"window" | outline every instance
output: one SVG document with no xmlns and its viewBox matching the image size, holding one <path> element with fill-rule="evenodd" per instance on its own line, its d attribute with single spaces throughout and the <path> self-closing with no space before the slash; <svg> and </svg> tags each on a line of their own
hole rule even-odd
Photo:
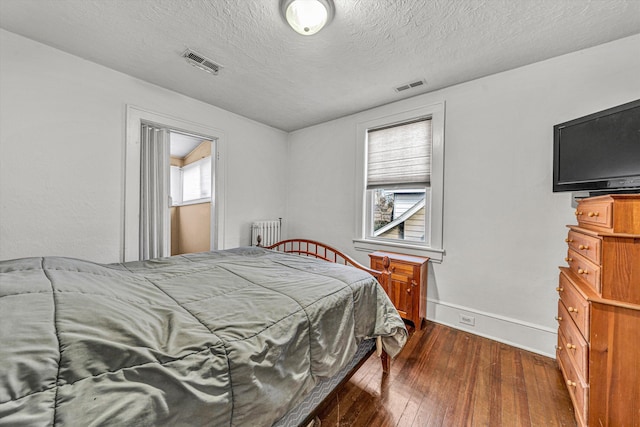
<svg viewBox="0 0 640 427">
<path fill-rule="evenodd" d="M 171 166 L 171 193 L 172 205 L 179 205 L 195 203 L 203 201 L 209 201 L 211 194 L 211 157 L 206 157 L 197 161 L 184 166 L 184 167 Z"/>
<path fill-rule="evenodd" d="M 430 179 L 432 145 L 431 140 L 431 118 L 422 118 L 413 121 L 367 130 L 366 150 L 367 154 L 366 174 L 367 180 L 367 195 L 370 207 L 366 237 L 401 241 L 412 241 L 428 244 L 430 228 L 425 220 L 426 204 Z"/>
<path fill-rule="evenodd" d="M 436 261 L 442 260 L 442 209 L 444 104 L 435 105 L 385 117 L 358 125 L 360 164 L 356 166 L 362 173 L 363 180 L 358 191 L 363 195 L 358 222 L 358 237 L 353 240 L 357 249 L 368 250 L 402 248 L 403 252 L 429 256 Z"/>
</svg>

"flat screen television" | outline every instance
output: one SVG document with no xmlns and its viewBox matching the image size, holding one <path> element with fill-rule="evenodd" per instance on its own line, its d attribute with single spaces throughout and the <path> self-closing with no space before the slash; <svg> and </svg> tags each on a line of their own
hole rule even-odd
<svg viewBox="0 0 640 427">
<path fill-rule="evenodd" d="M 640 192 L 640 99 L 625 104 L 566 122 L 554 126 L 553 187 L 553 192 L 572 191 L 585 191 L 592 195 L 623 192 Z"/>
</svg>

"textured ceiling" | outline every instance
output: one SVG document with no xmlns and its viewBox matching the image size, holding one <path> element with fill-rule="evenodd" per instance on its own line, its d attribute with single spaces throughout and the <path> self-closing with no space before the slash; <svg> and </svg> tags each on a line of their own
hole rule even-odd
<svg viewBox="0 0 640 427">
<path fill-rule="evenodd" d="M 333 22 L 314 36 L 300 36 L 284 24 L 275 0 L 0 0 L 0 27 L 114 69 L 286 131 L 294 130 L 401 99 L 635 34 L 640 33 L 640 0 L 334 0 L 336 12 Z M 213 76 L 188 65 L 180 56 L 187 46 L 225 66 L 218 75 Z M 394 87 L 423 78 L 428 84 L 419 89 L 395 93 Z"/>
</svg>

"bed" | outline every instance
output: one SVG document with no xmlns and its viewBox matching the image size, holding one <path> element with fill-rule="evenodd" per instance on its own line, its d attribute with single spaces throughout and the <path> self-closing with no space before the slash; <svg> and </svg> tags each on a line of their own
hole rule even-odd
<svg viewBox="0 0 640 427">
<path fill-rule="evenodd" d="M 299 409 L 305 399 L 317 386 L 349 369 L 356 353 L 375 338 L 391 358 L 398 354 L 407 339 L 405 326 L 379 284 L 367 270 L 272 248 L 248 247 L 135 262 L 104 265 L 68 258 L 29 258 L 0 262 L 0 425 L 14 426 L 111 425 L 155 426 L 159 425 L 270 426 Z"/>
</svg>

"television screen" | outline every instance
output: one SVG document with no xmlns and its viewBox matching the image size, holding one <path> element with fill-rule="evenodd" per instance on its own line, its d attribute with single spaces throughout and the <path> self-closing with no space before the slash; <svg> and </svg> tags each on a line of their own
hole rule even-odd
<svg viewBox="0 0 640 427">
<path fill-rule="evenodd" d="M 554 126 L 554 191 L 564 191 L 610 189 L 629 187 L 640 187 L 640 100 L 564 123 Z"/>
</svg>

